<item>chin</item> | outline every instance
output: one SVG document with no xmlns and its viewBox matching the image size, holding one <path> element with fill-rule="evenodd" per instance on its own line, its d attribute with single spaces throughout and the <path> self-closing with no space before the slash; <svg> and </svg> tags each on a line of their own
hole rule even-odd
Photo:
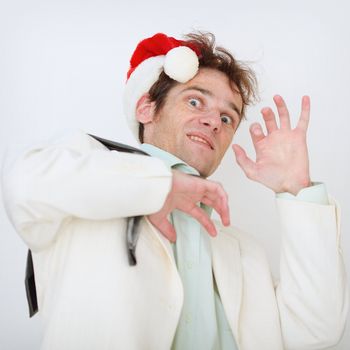
<svg viewBox="0 0 350 350">
<path fill-rule="evenodd" d="M 210 175 L 215 171 L 207 168 L 208 167 L 201 166 L 197 164 L 193 164 L 187 163 L 194 168 L 200 173 L 201 177 L 206 178 L 210 176 Z"/>
<path fill-rule="evenodd" d="M 205 155 L 201 154 L 194 154 L 197 153 L 191 150 L 190 154 L 186 153 L 180 154 L 175 154 L 177 157 L 181 159 L 190 166 L 197 170 L 201 176 L 201 177 L 205 178 L 208 177 L 216 170 L 217 166 L 215 166 L 210 158 L 211 157 L 206 157 L 210 159 L 206 160 L 205 161 Z M 197 161 L 200 160 L 199 162 Z"/>
<path fill-rule="evenodd" d="M 201 177 L 206 178 L 213 174 L 214 171 L 202 171 L 204 172 L 199 171 L 199 172 L 201 176 Z"/>
</svg>

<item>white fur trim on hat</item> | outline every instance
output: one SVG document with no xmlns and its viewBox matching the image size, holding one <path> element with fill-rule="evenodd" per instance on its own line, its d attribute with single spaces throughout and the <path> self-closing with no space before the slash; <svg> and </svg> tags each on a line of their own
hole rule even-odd
<svg viewBox="0 0 350 350">
<path fill-rule="evenodd" d="M 171 78 L 181 83 L 185 83 L 193 78 L 197 74 L 199 63 L 198 58 L 195 52 L 189 48 L 184 46 L 180 46 L 169 51 L 166 56 L 162 55 L 149 58 L 140 63 L 130 76 L 126 84 L 124 92 L 123 105 L 128 124 L 137 141 L 139 142 L 139 123 L 136 118 L 136 107 L 137 103 L 142 96 L 149 91 L 153 84 L 158 80 L 159 76 L 164 69 L 165 73 Z"/>
<path fill-rule="evenodd" d="M 163 69 L 164 62 L 165 56 L 156 56 L 148 59 L 139 64 L 139 65 L 131 75 L 126 84 L 124 92 L 123 105 L 124 103 L 124 112 L 126 116 L 128 124 L 133 134 L 139 143 L 139 131 L 139 123 L 136 118 L 136 106 L 139 99 L 146 93 L 147 93 L 154 83 L 158 80 L 159 76 Z"/>
</svg>

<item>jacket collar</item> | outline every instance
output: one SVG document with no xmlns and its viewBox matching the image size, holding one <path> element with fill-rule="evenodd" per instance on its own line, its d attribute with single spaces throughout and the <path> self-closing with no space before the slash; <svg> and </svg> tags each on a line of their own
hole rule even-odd
<svg viewBox="0 0 350 350">
<path fill-rule="evenodd" d="M 241 255 L 239 243 L 237 239 L 231 233 L 225 232 L 225 229 L 220 230 L 220 226 L 218 224 L 218 236 L 210 238 L 212 253 L 212 267 L 220 297 L 226 314 L 227 320 L 238 344 L 240 342 L 239 333 L 239 319 L 242 300 L 243 284 L 243 278 L 241 262 Z M 166 260 L 171 266 L 177 281 L 177 285 L 182 287 L 181 280 L 177 270 L 171 243 L 155 229 L 147 219 L 146 220 L 152 234 L 153 239 L 158 242 L 165 254 Z M 182 288 L 177 288 L 181 295 L 181 306 L 183 299 L 183 292 Z"/>
<path fill-rule="evenodd" d="M 226 314 L 227 320 L 238 344 L 240 342 L 239 335 L 239 318 L 242 299 L 243 280 L 240 249 L 238 240 L 233 235 L 223 231 L 219 231 L 217 236 L 211 238 L 212 258 L 213 271 L 220 296 Z"/>
</svg>

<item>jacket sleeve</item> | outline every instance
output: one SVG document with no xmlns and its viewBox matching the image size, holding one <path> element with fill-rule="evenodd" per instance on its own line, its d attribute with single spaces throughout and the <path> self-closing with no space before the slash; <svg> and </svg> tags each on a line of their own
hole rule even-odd
<svg viewBox="0 0 350 350">
<path fill-rule="evenodd" d="M 285 349 L 323 349 L 335 345 L 340 339 L 344 330 L 348 308 L 348 292 L 340 242 L 340 233 L 339 229 L 340 211 L 336 204 L 323 205 L 307 202 L 294 201 L 283 199 L 277 199 L 277 205 L 281 220 L 282 230 L 282 239 L 280 269 L 280 281 L 277 286 L 276 292 Z"/>
<path fill-rule="evenodd" d="M 110 151 L 94 139 L 81 131 L 75 131 L 46 143 L 27 150 L 13 161 L 8 160 L 4 167 L 2 180 L 4 199 L 7 212 L 15 228 L 25 241 L 34 251 L 39 250 L 51 243 L 61 226 L 75 218 L 94 220 L 104 220 L 139 215 L 146 215 L 157 211 L 161 208 L 170 189 L 172 177 L 171 172 L 162 161 L 153 157 Z"/>
</svg>

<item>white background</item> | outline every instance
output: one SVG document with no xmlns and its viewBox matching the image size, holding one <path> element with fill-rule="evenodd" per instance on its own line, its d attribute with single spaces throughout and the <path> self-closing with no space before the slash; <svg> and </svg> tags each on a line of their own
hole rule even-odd
<svg viewBox="0 0 350 350">
<path fill-rule="evenodd" d="M 260 81 L 261 102 L 248 110 L 248 119 L 239 129 L 235 139 L 254 156 L 247 127 L 253 122 L 261 120 L 260 108 L 271 104 L 273 94 L 278 93 L 286 98 L 295 125 L 300 109 L 300 99 L 303 94 L 310 94 L 312 102 L 312 118 L 309 131 L 309 144 L 312 180 L 326 182 L 329 193 L 341 203 L 343 214 L 343 248 L 348 270 L 350 270 L 349 167 L 350 143 L 349 139 L 350 63 L 349 38 L 350 34 L 349 11 L 345 0 L 328 2 L 295 0 L 284 3 L 280 1 L 196 1 L 119 1 L 89 0 L 71 1 L 0 1 L 0 157 L 2 158 L 6 148 L 18 142 L 24 143 L 42 139 L 66 128 L 79 128 L 91 133 L 123 142 L 135 144 L 122 116 L 121 96 L 129 59 L 136 44 L 141 39 L 161 31 L 177 37 L 193 29 L 200 29 L 215 32 L 218 42 L 232 51 L 238 59 L 251 61 Z M 23 282 L 26 248 L 9 223 L 1 202 L 0 207 L 0 349 L 38 349 L 41 329 L 39 316 L 28 319 Z M 230 150 L 213 178 L 222 182 L 230 194 L 231 218 L 234 223 L 254 235 L 266 247 L 274 275 L 278 277 L 279 228 L 275 210 L 274 193 L 246 179 L 236 164 Z M 350 327 L 348 327 L 342 340 L 334 349 L 350 349 Z"/>
</svg>

